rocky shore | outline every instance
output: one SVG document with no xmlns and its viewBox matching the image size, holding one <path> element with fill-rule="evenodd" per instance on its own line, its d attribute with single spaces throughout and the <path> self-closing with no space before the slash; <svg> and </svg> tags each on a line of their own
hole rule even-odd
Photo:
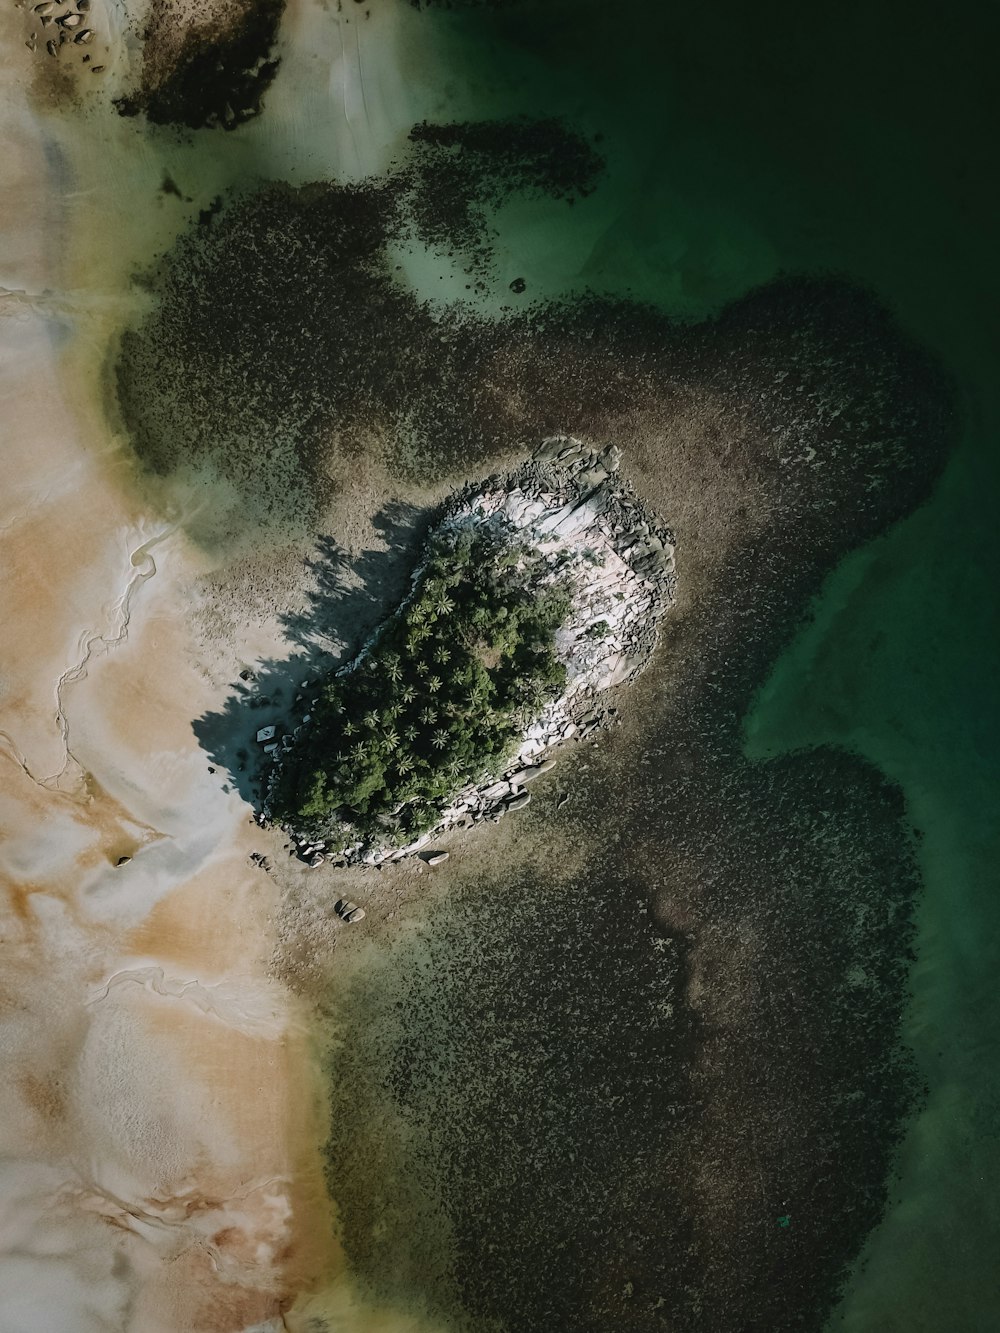
<svg viewBox="0 0 1000 1333">
<path fill-rule="evenodd" d="M 559 698 L 546 704 L 525 729 L 520 746 L 502 772 L 491 772 L 456 790 L 435 827 L 401 848 L 358 840 L 338 846 L 346 829 L 288 830 L 300 857 L 319 867 L 327 860 L 342 864 L 379 864 L 417 854 L 445 830 L 499 819 L 526 806 L 531 801 L 530 784 L 555 765 L 550 753 L 563 744 L 590 736 L 602 722 L 601 694 L 633 679 L 645 668 L 655 647 L 660 620 L 673 603 L 676 580 L 674 534 L 652 515 L 619 474 L 620 451 L 613 443 L 598 452 L 572 436 L 556 436 L 544 440 L 528 462 L 518 470 L 460 490 L 446 504 L 436 532 L 488 524 L 537 551 L 547 568 L 546 581 L 570 589 L 571 608 L 556 636 L 556 653 L 566 668 L 566 688 Z M 289 761 L 310 720 L 310 698 L 301 698 L 301 720 L 280 743 L 266 737 L 274 762 L 268 785 L 269 793 L 281 764 Z M 337 674 L 351 673 L 364 661 L 382 631 L 377 629 L 355 658 Z M 412 574 L 411 597 L 424 571 L 422 562 Z M 266 795 L 258 819 L 268 823 L 270 812 Z"/>
</svg>

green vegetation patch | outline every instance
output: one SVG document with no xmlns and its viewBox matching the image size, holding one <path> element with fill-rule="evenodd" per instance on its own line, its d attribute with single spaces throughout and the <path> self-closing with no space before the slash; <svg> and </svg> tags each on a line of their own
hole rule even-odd
<svg viewBox="0 0 1000 1333">
<path fill-rule="evenodd" d="M 350 667 L 324 681 L 307 730 L 285 758 L 271 791 L 271 816 L 291 826 L 317 828 L 342 820 L 360 835 L 400 845 L 433 826 L 452 793 L 463 786 L 499 769 L 516 749 L 523 731 L 546 703 L 562 694 L 567 673 L 554 652 L 555 633 L 571 608 L 566 585 L 544 580 L 551 572 L 538 554 L 517 540 L 513 530 L 483 525 L 440 529 L 432 537 L 427 561 L 413 594 L 383 626 L 371 648 Z"/>
</svg>

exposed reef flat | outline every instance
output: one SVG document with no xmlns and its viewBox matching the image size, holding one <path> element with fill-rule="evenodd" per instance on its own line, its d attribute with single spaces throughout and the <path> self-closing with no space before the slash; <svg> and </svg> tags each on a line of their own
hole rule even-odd
<svg viewBox="0 0 1000 1333">
<path fill-rule="evenodd" d="M 674 540 L 618 476 L 620 451 L 614 444 L 594 451 L 572 437 L 557 436 L 543 442 L 529 463 L 515 472 L 466 487 L 449 500 L 427 540 L 447 581 L 439 608 L 413 601 L 426 590 L 429 559 L 418 562 L 409 596 L 350 663 L 336 671 L 332 694 L 320 680 L 302 703 L 298 725 L 278 742 L 271 726 L 257 736 L 276 757 L 260 820 L 270 819 L 276 804 L 279 820 L 294 837 L 301 856 L 317 867 L 329 856 L 342 863 L 378 864 L 418 853 L 438 834 L 522 809 L 531 801 L 527 785 L 553 765 L 545 756 L 554 747 L 591 734 L 598 725 L 597 699 L 606 689 L 635 679 L 648 662 L 656 643 L 659 620 L 675 599 Z M 554 663 L 561 668 L 559 685 L 527 697 L 515 714 L 521 734 L 501 750 L 501 766 L 491 752 L 469 755 L 449 744 L 450 733 L 467 734 L 448 718 L 488 709 L 497 717 L 495 687 L 485 666 L 503 667 L 503 650 L 486 628 L 485 612 L 476 613 L 470 625 L 448 612 L 462 602 L 462 581 L 482 579 L 485 551 L 470 570 L 458 562 L 458 549 L 467 551 L 476 534 L 490 534 L 489 559 L 513 560 L 505 577 L 508 584 L 530 567 L 529 597 L 558 593 L 563 608 L 552 628 Z M 360 714 L 375 694 L 361 691 L 352 709 L 337 691 L 337 680 L 380 669 L 392 672 L 387 707 L 341 721 L 324 719 L 328 750 L 343 746 L 350 776 L 342 777 L 328 815 L 307 802 L 300 817 L 286 815 L 285 793 L 303 763 L 319 764 L 319 780 L 326 785 L 334 760 L 315 739 L 316 719 L 332 697 L 339 714 Z M 373 755 L 381 756 L 380 773 L 395 773 L 396 804 L 358 840 L 358 818 L 372 807 L 371 783 L 359 787 L 357 773 Z M 419 769 L 444 770 L 448 763 L 454 785 L 436 811 L 416 794 Z M 450 659 L 464 648 L 474 632 L 473 690 L 449 698 Z M 415 621 L 409 639 L 419 653 L 410 674 L 382 644 L 403 617 Z M 420 806 L 426 828 L 409 842 L 403 834 Z M 351 736 L 357 738 L 348 758 L 345 745 Z M 495 722 L 487 732 L 491 744 L 498 732 Z M 432 637 L 427 620 L 438 622 Z"/>
</svg>

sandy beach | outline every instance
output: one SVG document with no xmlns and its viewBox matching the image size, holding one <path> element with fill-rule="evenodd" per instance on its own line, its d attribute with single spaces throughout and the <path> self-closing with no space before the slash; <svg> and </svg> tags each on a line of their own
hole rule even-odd
<svg viewBox="0 0 1000 1333">
<path fill-rule="evenodd" d="M 113 237 L 100 202 L 127 161 L 117 118 L 59 98 L 35 78 L 20 43 L 10 38 L 3 51 L 6 74 L 0 370 L 5 472 L 0 529 L 4 639 L 0 696 L 4 993 L 2 1017 L 4 1202 L 0 1270 L 0 1326 L 7 1332 L 276 1328 L 295 1295 L 337 1274 L 338 1259 L 318 1155 L 324 1132 L 324 1094 L 313 1047 L 298 1004 L 272 975 L 274 887 L 247 859 L 254 844 L 245 804 L 211 773 L 191 728 L 191 716 L 219 699 L 218 678 L 229 666 L 206 657 L 192 630 L 188 589 L 207 568 L 171 520 L 144 504 L 132 465 L 103 408 L 107 342 L 131 301 L 125 283 L 137 240 L 155 245 L 161 219 Z M 87 158 L 108 132 L 118 141 L 97 180 L 87 184 Z M 127 165 L 156 179 L 158 166 L 140 152 Z M 60 138 L 78 155 L 59 161 Z"/>
<path fill-rule="evenodd" d="M 74 364 L 53 347 L 53 312 L 42 303 L 3 318 L 5 442 L 18 485 L 5 490 L 2 543 L 5 638 L 3 712 L 4 1053 L 4 1156 L 10 1185 L 0 1285 L 4 1329 L 222 1329 L 264 1324 L 294 1290 L 333 1264 L 329 1209 L 317 1180 L 323 1097 L 309 1040 L 293 1001 L 269 973 L 275 891 L 247 861 L 253 838 L 242 802 L 213 781 L 190 727 L 191 703 L 215 699 L 206 668 L 193 654 L 182 587 L 198 565 L 170 529 L 142 512 L 116 449 L 81 410 Z"/>
</svg>

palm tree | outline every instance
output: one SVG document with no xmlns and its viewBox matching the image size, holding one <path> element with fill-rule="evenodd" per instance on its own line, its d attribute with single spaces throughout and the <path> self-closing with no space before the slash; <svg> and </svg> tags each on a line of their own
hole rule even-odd
<svg viewBox="0 0 1000 1333">
<path fill-rule="evenodd" d="M 437 662 L 443 665 L 449 661 L 451 655 L 449 650 L 445 645 L 441 645 L 436 651 L 434 655 Z"/>
<path fill-rule="evenodd" d="M 421 712 L 419 716 L 421 721 L 427 725 L 432 725 L 437 719 L 437 711 L 432 707 L 426 707 Z"/>
<path fill-rule="evenodd" d="M 395 730 L 390 728 L 383 736 L 383 743 L 386 749 L 390 751 L 395 750 L 399 744 L 399 735 Z"/>
<path fill-rule="evenodd" d="M 427 688 L 432 693 L 436 693 L 441 685 L 441 681 L 439 677 L 435 675 L 431 675 L 427 682 Z"/>
<path fill-rule="evenodd" d="M 411 743 L 411 744 L 416 740 L 419 733 L 416 727 L 410 725 L 405 729 L 403 734 L 407 741 Z"/>
<path fill-rule="evenodd" d="M 404 776 L 413 770 L 413 761 L 409 756 L 405 754 L 398 759 L 396 765 L 397 771 L 400 776 Z"/>
<path fill-rule="evenodd" d="M 402 691 L 400 697 L 404 704 L 408 704 L 412 702 L 415 697 L 415 688 L 411 685 L 407 685 Z"/>
<path fill-rule="evenodd" d="M 448 738 L 446 733 L 442 732 L 438 732 L 432 739 L 432 745 L 438 749 L 443 749 L 447 742 Z"/>
<path fill-rule="evenodd" d="M 429 670 L 428 664 L 424 661 L 418 661 L 416 665 L 416 671 L 421 677 L 426 676 Z"/>
<path fill-rule="evenodd" d="M 366 727 L 370 730 L 374 730 L 378 724 L 379 720 L 378 713 L 374 710 L 369 710 L 364 716 L 363 720 Z"/>
<path fill-rule="evenodd" d="M 387 676 L 393 683 L 398 682 L 401 676 L 401 667 L 399 659 L 396 654 L 391 654 L 385 658 L 385 668 Z"/>
<path fill-rule="evenodd" d="M 348 737 L 352 735 L 357 731 L 357 727 L 353 721 L 349 720 L 344 724 L 343 730 L 343 734 Z"/>
<path fill-rule="evenodd" d="M 434 608 L 438 615 L 446 615 L 454 609 L 455 604 L 453 600 L 446 591 L 442 591 L 436 600 Z"/>
</svg>

